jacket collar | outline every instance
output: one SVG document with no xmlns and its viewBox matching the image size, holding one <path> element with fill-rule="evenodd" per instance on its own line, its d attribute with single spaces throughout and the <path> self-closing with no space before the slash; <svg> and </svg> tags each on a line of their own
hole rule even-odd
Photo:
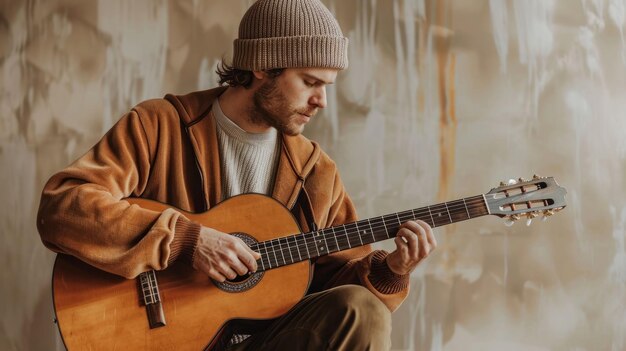
<svg viewBox="0 0 626 351">
<path fill-rule="evenodd" d="M 213 102 L 228 88 L 221 87 L 213 89 L 195 92 L 186 95 L 178 96 L 169 94 L 165 97 L 176 109 L 194 150 L 196 161 L 199 167 L 203 183 L 208 185 L 204 191 L 205 199 L 209 208 L 217 204 L 221 198 L 221 181 L 219 151 L 217 142 L 215 120 L 210 112 Z M 289 208 L 293 206 L 307 177 L 320 157 L 321 150 L 318 144 L 301 135 L 293 136 L 282 134 L 282 146 L 272 196 Z"/>
</svg>

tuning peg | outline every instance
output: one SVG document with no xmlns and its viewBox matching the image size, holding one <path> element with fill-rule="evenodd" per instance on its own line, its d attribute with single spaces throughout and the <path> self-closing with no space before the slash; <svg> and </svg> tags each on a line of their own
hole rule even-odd
<svg viewBox="0 0 626 351">
<path fill-rule="evenodd" d="M 501 181 L 500 184 L 500 186 L 506 186 L 507 184 L 503 181 Z"/>
<path fill-rule="evenodd" d="M 517 181 L 514 179 L 509 179 L 508 181 L 508 185 L 513 185 L 517 184 Z"/>
<path fill-rule="evenodd" d="M 521 177 L 518 179 L 520 183 L 521 181 L 522 183 L 527 181 L 523 178 Z"/>
<path fill-rule="evenodd" d="M 542 221 L 546 221 L 548 217 L 549 217 L 555 214 L 554 210 L 547 210 L 543 212 L 543 216 Z"/>
<path fill-rule="evenodd" d="M 508 216 L 506 221 L 505 222 L 505 226 L 509 227 L 513 225 L 515 222 L 516 221 L 520 219 L 520 216 L 517 214 L 512 215 Z"/>
<path fill-rule="evenodd" d="M 542 178 L 536 174 L 534 174 L 533 177 L 534 181 L 535 180 Z"/>
<path fill-rule="evenodd" d="M 527 215 L 526 225 L 529 226 L 531 225 L 533 219 L 537 217 L 538 215 L 536 213 L 532 212 Z"/>
</svg>

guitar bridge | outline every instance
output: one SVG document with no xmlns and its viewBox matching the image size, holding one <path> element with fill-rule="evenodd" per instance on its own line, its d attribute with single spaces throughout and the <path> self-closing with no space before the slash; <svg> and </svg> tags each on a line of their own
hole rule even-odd
<svg viewBox="0 0 626 351">
<path fill-rule="evenodd" d="M 159 290 L 155 271 L 153 270 L 147 272 L 141 273 L 139 277 L 140 289 L 146 309 L 150 329 L 153 329 L 165 326 L 166 322 L 161 302 Z"/>
</svg>

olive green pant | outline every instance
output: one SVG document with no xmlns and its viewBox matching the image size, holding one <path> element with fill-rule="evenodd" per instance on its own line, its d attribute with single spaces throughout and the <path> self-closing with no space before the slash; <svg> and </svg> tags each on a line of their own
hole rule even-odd
<svg viewBox="0 0 626 351">
<path fill-rule="evenodd" d="M 381 301 L 365 288 L 357 285 L 345 285 L 307 296 L 285 315 L 274 321 L 263 331 L 255 334 L 239 344 L 230 347 L 228 351 L 271 350 L 287 350 L 291 351 L 310 350 L 347 350 L 351 351 L 368 350 L 389 350 L 391 346 L 390 336 L 391 330 L 391 314 L 389 310 Z"/>
</svg>

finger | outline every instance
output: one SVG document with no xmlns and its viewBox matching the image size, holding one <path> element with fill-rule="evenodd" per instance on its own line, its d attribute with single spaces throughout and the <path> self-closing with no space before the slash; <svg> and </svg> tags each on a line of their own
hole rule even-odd
<svg viewBox="0 0 626 351">
<path fill-rule="evenodd" d="M 214 280 L 222 283 L 226 281 L 226 277 L 216 270 L 214 269 L 210 269 L 208 273 L 208 276 Z"/>
<path fill-rule="evenodd" d="M 427 240 L 430 245 L 430 251 L 434 250 L 437 246 L 437 242 L 435 237 L 431 226 L 427 223 L 423 221 L 416 221 L 418 225 L 420 225 L 425 231 L 426 236 Z"/>
<path fill-rule="evenodd" d="M 406 258 L 413 260 L 417 260 L 419 253 L 419 244 L 418 239 L 419 241 L 418 235 L 409 229 L 410 228 L 405 227 L 400 230 L 398 234 L 405 240 L 408 247 L 408 253 L 407 251 L 408 257 Z"/>
<path fill-rule="evenodd" d="M 405 223 L 406 227 L 411 229 L 415 233 L 418 235 L 419 249 L 417 253 L 417 259 L 420 260 L 428 256 L 431 250 L 432 250 L 428 234 L 430 232 L 432 239 L 432 230 L 426 222 L 418 220 L 419 221 L 410 221 Z"/>
<path fill-rule="evenodd" d="M 249 269 L 240 259 L 240 257 L 236 256 L 234 253 L 228 256 L 227 262 L 230 266 L 230 268 L 236 271 L 238 275 L 242 276 L 248 273 Z"/>
<path fill-rule="evenodd" d="M 405 260 L 409 255 L 409 249 L 408 245 L 404 239 L 399 234 L 394 240 L 396 244 L 397 249 L 400 253 L 403 260 Z"/>
<path fill-rule="evenodd" d="M 232 280 L 233 279 L 237 277 L 237 275 L 235 271 L 225 263 L 224 262 L 220 264 L 219 265 L 218 270 L 220 274 L 221 274 L 225 277 Z"/>
<path fill-rule="evenodd" d="M 243 246 L 237 251 L 238 259 L 246 268 L 246 274 L 248 271 L 253 272 L 257 272 L 258 266 L 256 261 L 260 258 L 260 254 L 253 251 L 244 243 L 242 243 Z"/>
</svg>

